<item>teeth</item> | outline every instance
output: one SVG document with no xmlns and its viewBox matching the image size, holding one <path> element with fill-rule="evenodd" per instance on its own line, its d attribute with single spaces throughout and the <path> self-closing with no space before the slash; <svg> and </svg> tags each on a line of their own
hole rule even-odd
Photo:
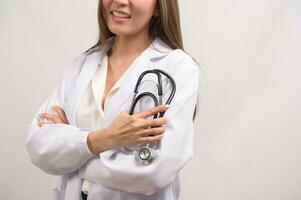
<svg viewBox="0 0 301 200">
<path fill-rule="evenodd" d="M 126 18 L 130 18 L 130 15 L 123 13 L 118 12 L 116 11 L 112 11 L 112 13 L 114 16 Z"/>
</svg>

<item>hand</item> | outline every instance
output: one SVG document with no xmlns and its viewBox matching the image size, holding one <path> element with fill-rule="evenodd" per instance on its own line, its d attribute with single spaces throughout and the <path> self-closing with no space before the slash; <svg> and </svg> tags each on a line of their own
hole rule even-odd
<svg viewBox="0 0 301 200">
<path fill-rule="evenodd" d="M 50 121 L 52 122 L 49 122 L 39 122 L 36 124 L 40 127 L 46 124 L 52 124 L 51 123 L 60 124 L 58 123 L 65 124 L 69 124 L 68 120 L 64 111 L 61 107 L 57 106 L 53 106 L 52 108 L 56 113 L 58 115 L 46 113 L 42 113 L 38 116 L 41 118 L 44 118 Z"/>
<path fill-rule="evenodd" d="M 149 117 L 161 112 L 165 111 L 169 108 L 165 105 L 161 105 L 142 112 L 134 113 L 133 115 L 129 115 L 128 112 L 121 112 L 108 128 L 102 129 L 98 131 L 92 132 L 88 135 L 88 144 L 89 148 L 92 153 L 97 154 L 109 149 L 114 148 L 129 146 L 137 144 L 154 142 L 158 141 L 162 138 L 166 128 L 162 126 L 166 123 L 166 119 L 163 117 L 155 119 L 146 119 Z"/>
</svg>

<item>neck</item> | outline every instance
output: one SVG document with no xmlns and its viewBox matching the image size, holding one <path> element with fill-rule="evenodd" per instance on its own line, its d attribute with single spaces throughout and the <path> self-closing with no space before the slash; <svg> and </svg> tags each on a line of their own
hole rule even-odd
<svg viewBox="0 0 301 200">
<path fill-rule="evenodd" d="M 150 37 L 146 34 L 137 34 L 139 35 L 129 36 L 116 36 L 115 41 L 110 52 L 111 56 L 112 56 L 118 59 L 122 59 L 131 57 L 135 57 L 137 56 L 147 48 L 151 43 L 152 42 Z"/>
</svg>

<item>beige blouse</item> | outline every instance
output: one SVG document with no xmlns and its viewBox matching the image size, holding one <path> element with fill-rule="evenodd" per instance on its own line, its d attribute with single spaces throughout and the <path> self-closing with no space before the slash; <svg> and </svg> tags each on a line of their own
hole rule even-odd
<svg viewBox="0 0 301 200">
<path fill-rule="evenodd" d="M 104 111 L 101 106 L 101 101 L 105 88 L 106 79 L 107 75 L 108 63 L 108 57 L 107 55 L 102 59 L 102 64 L 97 70 L 94 77 L 88 87 L 80 102 L 78 109 L 76 114 L 77 124 L 79 128 L 87 128 L 91 130 L 97 130 L 102 129 L 101 124 L 104 114 L 104 112 L 109 104 L 110 104 L 110 100 L 113 95 L 117 92 L 120 87 L 121 83 L 124 78 L 126 74 L 133 65 L 135 61 L 128 68 L 114 85 L 108 93 L 105 100 L 104 107 Z M 82 191 L 88 193 L 90 187 L 92 183 L 87 180 L 83 180 Z"/>
</svg>

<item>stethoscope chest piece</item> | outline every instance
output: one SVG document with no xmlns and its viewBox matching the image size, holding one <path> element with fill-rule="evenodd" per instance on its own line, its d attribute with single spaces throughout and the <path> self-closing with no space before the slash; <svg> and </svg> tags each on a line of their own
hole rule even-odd
<svg viewBox="0 0 301 200">
<path fill-rule="evenodd" d="M 150 165 L 153 161 L 155 157 L 156 152 L 155 151 L 153 148 L 146 147 L 142 147 L 137 150 L 136 150 L 135 154 L 135 158 L 137 162 L 145 166 Z"/>
</svg>

